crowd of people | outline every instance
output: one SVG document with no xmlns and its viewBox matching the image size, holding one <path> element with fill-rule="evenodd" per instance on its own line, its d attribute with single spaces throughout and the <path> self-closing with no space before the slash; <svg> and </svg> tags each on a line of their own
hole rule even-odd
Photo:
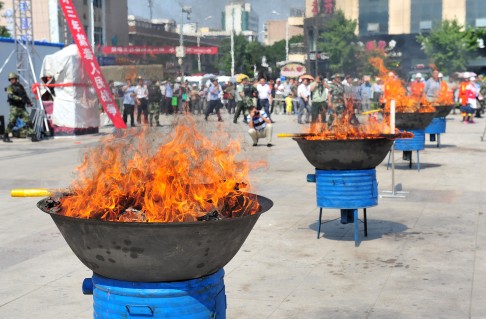
<svg viewBox="0 0 486 319">
<path fill-rule="evenodd" d="M 117 88 L 110 82 L 114 94 L 119 97 L 125 123 L 135 126 L 144 123 L 154 126 L 160 126 L 160 114 L 190 113 L 204 116 L 206 120 L 214 113 L 219 121 L 223 121 L 221 111 L 224 107 L 236 125 L 240 117 L 250 126 L 249 133 L 256 146 L 259 138 L 267 138 L 267 146 L 273 146 L 271 138 L 273 120 L 272 114 L 296 115 L 298 124 L 324 122 L 331 129 L 335 118 L 339 118 L 351 110 L 350 119 L 356 119 L 356 114 L 383 107 L 386 90 L 383 80 L 379 77 L 364 76 L 357 78 L 349 75 L 335 74 L 329 79 L 319 76 L 315 78 L 306 76 L 297 79 L 282 77 L 272 80 L 262 78 L 253 80 L 246 76 L 237 77 L 234 82 L 220 83 L 215 77 L 200 85 L 178 80 L 173 82 L 152 80 L 147 81 L 139 77 L 134 85 L 129 78 L 124 85 Z M 438 99 L 439 92 L 445 88 L 454 96 L 454 103 L 459 106 L 465 123 L 474 123 L 473 117 L 481 117 L 485 106 L 486 83 L 481 76 L 476 77 L 466 72 L 457 76 L 450 77 L 446 84 L 441 73 L 435 70 L 426 81 L 421 73 L 416 73 L 410 83 L 405 83 L 409 96 L 418 101 L 424 98 L 431 102 Z"/>
</svg>

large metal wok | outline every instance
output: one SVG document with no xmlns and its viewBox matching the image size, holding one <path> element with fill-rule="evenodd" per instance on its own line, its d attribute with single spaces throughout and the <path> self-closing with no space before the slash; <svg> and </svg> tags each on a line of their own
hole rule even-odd
<svg viewBox="0 0 486 319">
<path fill-rule="evenodd" d="M 436 112 L 417 112 L 411 113 L 397 112 L 395 115 L 395 125 L 397 129 L 404 130 L 421 130 L 426 128 L 431 122 L 435 116 Z"/>
<path fill-rule="evenodd" d="M 112 222 L 89 219 L 82 219 L 65 216 L 50 212 L 46 205 L 46 198 L 38 203 L 38 207 L 51 216 L 66 241 L 78 258 L 95 273 L 109 278 L 128 281 L 145 282 L 162 282 L 187 280 L 202 277 L 213 273 L 226 265 L 236 254 L 242 245 L 261 214 L 269 210 L 273 205 L 272 201 L 264 197 L 247 193 L 251 198 L 259 202 L 261 209 L 257 214 L 234 218 L 209 221 L 170 223 Z"/>
<path fill-rule="evenodd" d="M 298 144 L 307 159 L 315 168 L 323 170 L 353 170 L 370 169 L 374 168 L 381 163 L 389 151 L 393 143 L 393 139 L 383 138 L 352 139 L 340 140 L 308 140 L 304 138 L 293 138 Z"/>
<path fill-rule="evenodd" d="M 456 105 L 439 105 L 435 106 L 436 109 L 435 118 L 441 118 L 446 117 L 455 106 Z"/>
</svg>

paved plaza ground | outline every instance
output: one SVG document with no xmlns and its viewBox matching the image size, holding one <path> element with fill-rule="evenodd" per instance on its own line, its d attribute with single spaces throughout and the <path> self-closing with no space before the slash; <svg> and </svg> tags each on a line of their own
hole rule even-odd
<svg viewBox="0 0 486 319">
<path fill-rule="evenodd" d="M 415 153 L 411 170 L 403 159 L 400 152 L 396 152 L 396 183 L 410 194 L 405 198 L 380 198 L 378 206 L 368 209 L 368 237 L 364 239 L 360 224 L 362 242 L 356 248 L 353 239 L 353 226 L 334 221 L 323 224 L 322 238 L 316 239 L 318 212 L 315 197 L 315 184 L 307 183 L 306 175 L 314 171 L 292 139 L 277 139 L 275 134 L 298 132 L 301 128 L 294 116 L 276 115 L 274 127 L 274 147 L 252 147 L 244 123 L 233 124 L 228 115 L 224 114 L 223 128 L 234 133 L 241 133 L 244 140 L 242 153 L 253 161 L 265 160 L 268 166 L 252 172 L 254 191 L 273 200 L 274 207 L 262 216 L 237 255 L 225 268 L 225 278 L 228 318 L 366 318 L 373 319 L 426 318 L 486 318 L 486 142 L 480 140 L 485 124 L 484 118 L 471 125 L 461 123 L 459 115 L 449 115 L 447 119 L 447 133 L 441 136 L 442 148 L 427 140 L 425 150 L 420 152 L 421 170 L 417 172 Z M 111 132 L 112 128 L 103 128 L 101 134 L 74 138 L 59 138 L 36 143 L 15 139 L 13 144 L 0 143 L 0 319 L 92 318 L 92 297 L 83 295 L 81 289 L 82 280 L 92 273 L 75 257 L 49 216 L 36 208 L 37 198 L 10 198 L 9 189 L 24 187 L 62 188 L 68 186 L 86 148 L 95 144 L 100 137 Z M 378 191 L 391 190 L 391 170 L 386 170 L 386 161 L 377 167 Z M 333 219 L 339 216 L 339 210 L 324 210 L 324 218 Z M 206 125 L 211 128 L 219 124 L 214 115 Z M 163 116 L 163 123 L 168 124 L 170 118 Z"/>
</svg>

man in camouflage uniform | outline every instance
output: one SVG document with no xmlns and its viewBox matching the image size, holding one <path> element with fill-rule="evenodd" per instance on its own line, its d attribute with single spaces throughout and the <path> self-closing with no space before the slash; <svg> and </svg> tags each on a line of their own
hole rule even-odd
<svg viewBox="0 0 486 319">
<path fill-rule="evenodd" d="M 249 108 L 254 105 L 253 100 L 255 89 L 249 81 L 248 77 L 245 77 L 237 86 L 235 100 L 237 101 L 236 110 L 234 116 L 233 123 L 236 124 L 240 114 L 242 113 L 244 122 L 247 123 L 247 116 Z"/>
<path fill-rule="evenodd" d="M 333 82 L 329 85 L 328 102 L 330 115 L 329 113 L 328 126 L 330 129 L 333 123 L 336 115 L 339 119 L 342 117 L 345 110 L 345 90 L 341 82 L 341 75 L 337 74 L 332 76 Z"/>
<path fill-rule="evenodd" d="M 478 98 L 479 106 L 476 111 L 476 113 L 475 117 L 478 118 L 482 118 L 481 114 L 484 113 L 485 108 L 486 104 L 486 83 L 482 75 L 478 75 L 478 81 L 480 86 L 480 90 Z"/>
<path fill-rule="evenodd" d="M 153 119 L 155 119 L 155 122 L 157 127 L 161 126 L 159 122 L 160 111 L 161 105 L 162 95 L 159 83 L 152 79 L 151 83 L 148 88 L 148 94 L 149 114 L 149 118 L 150 126 L 153 126 Z"/>
<path fill-rule="evenodd" d="M 26 124 L 28 137 L 29 135 L 34 143 L 40 140 L 33 133 L 32 125 L 29 114 L 26 109 L 26 104 L 32 107 L 32 103 L 29 98 L 24 88 L 18 81 L 18 76 L 14 73 L 10 73 L 8 77 L 10 84 L 7 89 L 8 102 L 11 108 L 10 111 L 9 123 L 8 123 L 3 139 L 4 142 L 10 143 L 12 142 L 9 137 L 9 133 L 11 133 L 17 122 L 18 117 Z"/>
</svg>

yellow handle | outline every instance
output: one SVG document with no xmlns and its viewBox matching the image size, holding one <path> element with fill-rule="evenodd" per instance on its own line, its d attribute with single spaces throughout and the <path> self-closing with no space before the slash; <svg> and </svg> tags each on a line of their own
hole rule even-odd
<svg viewBox="0 0 486 319">
<path fill-rule="evenodd" d="M 280 139 L 280 137 L 295 137 L 299 136 L 298 134 L 288 133 L 280 133 L 277 135 Z"/>
<path fill-rule="evenodd" d="M 317 135 L 313 133 L 280 133 L 276 135 L 280 138 L 281 137 L 304 137 Z"/>
<path fill-rule="evenodd" d="M 11 192 L 11 197 L 40 197 L 51 196 L 52 193 L 51 190 L 46 189 L 42 188 L 36 188 L 32 189 L 12 189 Z"/>
<path fill-rule="evenodd" d="M 383 112 L 382 111 L 381 109 L 375 109 L 377 110 L 373 110 L 362 112 L 362 115 L 366 115 L 379 112 Z"/>
</svg>

